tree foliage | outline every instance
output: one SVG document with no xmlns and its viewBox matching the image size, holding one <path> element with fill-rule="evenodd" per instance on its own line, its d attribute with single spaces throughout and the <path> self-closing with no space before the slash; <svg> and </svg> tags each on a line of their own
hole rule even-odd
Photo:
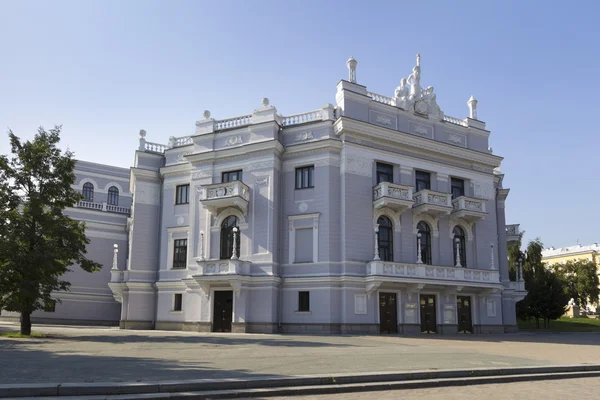
<svg viewBox="0 0 600 400">
<path fill-rule="evenodd" d="M 73 205 L 83 197 L 71 186 L 75 182 L 73 154 L 68 151 L 64 153 L 58 148 L 61 128 L 57 126 L 47 132 L 41 127 L 32 141 L 23 142 L 9 130 L 9 137 L 12 156 L 0 155 L 0 309 L 21 313 L 21 333 L 27 335 L 31 333 L 30 315 L 33 311 L 43 309 L 45 304 L 57 300 L 52 298 L 52 292 L 69 290 L 70 283 L 60 278 L 69 270 L 70 265 L 77 264 L 86 271 L 93 272 L 100 269 L 101 265 L 86 258 L 86 246 L 89 242 L 85 235 L 85 223 L 71 219 L 63 213 L 64 209 Z"/>
<path fill-rule="evenodd" d="M 594 304 L 598 304 L 600 293 L 598 272 L 596 264 L 592 261 L 586 260 L 571 260 L 563 264 L 554 264 L 553 268 L 556 274 L 565 282 L 567 293 L 569 298 L 573 298 L 576 304 L 581 307 L 585 307 L 589 303 Z"/>
</svg>

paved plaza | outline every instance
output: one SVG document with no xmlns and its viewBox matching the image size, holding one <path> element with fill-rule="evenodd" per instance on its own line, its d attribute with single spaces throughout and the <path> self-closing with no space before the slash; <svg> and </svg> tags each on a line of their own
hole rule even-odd
<svg viewBox="0 0 600 400">
<path fill-rule="evenodd" d="M 600 378 L 582 378 L 565 380 L 525 382 L 468 386 L 419 389 L 414 389 L 402 391 L 387 391 L 352 393 L 343 393 L 343 400 L 395 400 L 399 399 L 406 400 L 446 400 L 450 399 L 477 400 L 484 398 L 496 400 L 538 400 L 542 398 L 546 400 L 562 400 L 566 399 L 589 400 L 598 399 L 600 391 Z M 340 393 L 331 395 L 278 397 L 277 400 L 306 400 L 310 399 L 321 400 L 337 400 L 341 398 Z"/>
<path fill-rule="evenodd" d="M 44 382 L 145 382 L 172 380 L 233 377 L 288 376 L 439 369 L 516 367 L 600 363 L 600 333 L 562 334 L 532 334 L 445 336 L 317 336 L 238 334 L 215 334 L 155 331 L 126 331 L 115 328 L 90 328 L 34 325 L 34 331 L 49 334 L 48 338 L 20 339 L 0 338 L 0 384 Z M 0 331 L 17 331 L 18 325 L 0 321 Z"/>
</svg>

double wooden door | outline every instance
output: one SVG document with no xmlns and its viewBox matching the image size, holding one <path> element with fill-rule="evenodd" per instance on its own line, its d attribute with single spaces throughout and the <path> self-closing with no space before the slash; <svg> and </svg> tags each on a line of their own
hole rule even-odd
<svg viewBox="0 0 600 400">
<path fill-rule="evenodd" d="M 233 300 L 233 291 L 215 291 L 214 294 L 213 323 L 213 332 L 231 332 L 232 328 Z"/>
<path fill-rule="evenodd" d="M 458 333 L 473 333 L 472 318 L 471 301 L 471 297 L 467 296 L 457 296 L 457 305 L 458 327 Z"/>
<path fill-rule="evenodd" d="M 421 329 L 421 333 L 437 333 L 436 305 L 435 299 L 435 295 L 420 295 L 420 307 Z"/>
<path fill-rule="evenodd" d="M 380 333 L 398 333 L 397 314 L 396 293 L 379 293 L 380 326 Z"/>
</svg>

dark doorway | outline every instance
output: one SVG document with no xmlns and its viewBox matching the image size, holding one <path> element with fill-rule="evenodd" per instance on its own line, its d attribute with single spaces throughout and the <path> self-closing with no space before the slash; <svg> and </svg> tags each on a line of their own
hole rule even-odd
<svg viewBox="0 0 600 400">
<path fill-rule="evenodd" d="M 213 332 L 231 332 L 232 328 L 233 299 L 233 291 L 215 291 L 214 294 L 213 326 Z"/>
<path fill-rule="evenodd" d="M 421 333 L 437 333 L 436 310 L 435 295 L 420 295 L 420 306 L 421 328 Z"/>
<path fill-rule="evenodd" d="M 380 333 L 397 333 L 397 318 L 396 295 L 395 293 L 380 293 L 379 296 L 380 322 Z"/>
<path fill-rule="evenodd" d="M 457 296 L 457 303 L 458 325 L 458 333 L 473 333 L 472 319 L 471 302 L 471 297 L 467 296 Z"/>
</svg>

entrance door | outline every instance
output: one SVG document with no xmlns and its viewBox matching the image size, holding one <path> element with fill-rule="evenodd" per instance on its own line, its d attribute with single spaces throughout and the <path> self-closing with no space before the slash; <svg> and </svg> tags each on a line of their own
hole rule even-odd
<svg viewBox="0 0 600 400">
<path fill-rule="evenodd" d="M 435 296 L 433 295 L 420 295 L 420 306 L 421 328 L 421 333 L 437 333 L 436 311 Z"/>
<path fill-rule="evenodd" d="M 380 333 L 397 333 L 397 318 L 396 295 L 395 293 L 380 293 L 379 296 L 380 322 Z"/>
<path fill-rule="evenodd" d="M 458 333 L 473 333 L 472 321 L 471 300 L 470 296 L 457 296 L 457 303 L 458 325 Z"/>
<path fill-rule="evenodd" d="M 231 332 L 232 328 L 233 299 L 233 291 L 215 291 L 214 294 L 213 326 L 213 332 Z"/>
</svg>

